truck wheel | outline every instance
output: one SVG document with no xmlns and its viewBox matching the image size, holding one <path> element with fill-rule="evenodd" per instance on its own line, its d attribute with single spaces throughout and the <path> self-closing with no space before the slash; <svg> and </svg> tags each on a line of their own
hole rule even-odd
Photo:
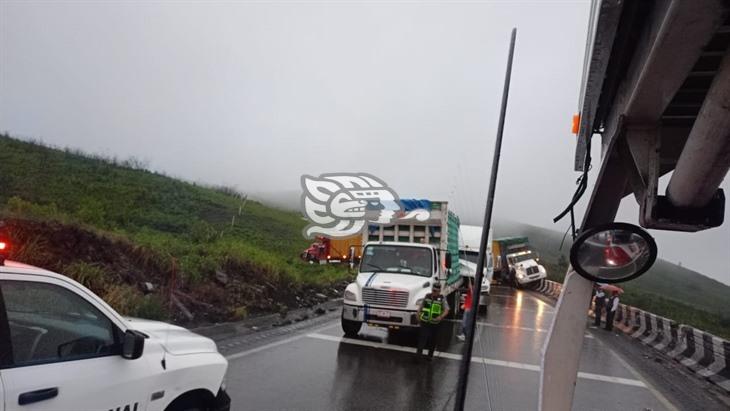
<svg viewBox="0 0 730 411">
<path fill-rule="evenodd" d="M 189 393 L 177 399 L 166 408 L 165 411 L 203 411 L 209 409 L 205 404 L 203 399 L 198 396 L 194 393 Z"/>
<path fill-rule="evenodd" d="M 348 320 L 344 318 L 341 318 L 341 325 L 344 333 L 346 337 L 356 337 L 361 329 L 362 323 L 357 321 Z"/>
</svg>

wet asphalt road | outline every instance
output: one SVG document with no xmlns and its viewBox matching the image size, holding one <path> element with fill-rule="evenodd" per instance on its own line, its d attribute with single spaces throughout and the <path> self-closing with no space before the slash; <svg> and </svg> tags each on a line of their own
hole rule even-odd
<svg viewBox="0 0 730 411">
<path fill-rule="evenodd" d="M 418 361 L 415 354 L 416 335 L 365 326 L 357 339 L 344 339 L 338 319 L 333 313 L 316 323 L 283 332 L 260 345 L 237 351 L 232 344 L 222 350 L 230 359 L 227 383 L 234 410 L 452 410 L 462 344 L 455 338 L 459 325 L 456 321 L 443 323 L 436 358 L 430 362 Z M 554 313 L 553 307 L 527 292 L 498 287 L 494 290 L 488 314 L 480 316 L 471 368 L 466 409 L 474 410 L 537 410 L 539 378 L 539 353 Z M 672 410 L 672 406 L 609 348 L 591 335 L 585 334 L 580 370 L 573 410 Z"/>
</svg>

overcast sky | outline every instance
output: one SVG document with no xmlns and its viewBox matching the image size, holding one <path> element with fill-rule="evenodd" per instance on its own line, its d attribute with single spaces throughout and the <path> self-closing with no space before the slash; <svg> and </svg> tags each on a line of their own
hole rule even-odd
<svg viewBox="0 0 730 411">
<path fill-rule="evenodd" d="M 555 226 L 551 220 L 571 198 L 577 174 L 572 171 L 575 139 L 569 132 L 571 115 L 576 113 L 588 18 L 588 1 L 394 2 L 12 2 L 0 1 L 0 130 L 22 137 L 122 158 L 133 156 L 148 162 L 150 168 L 190 180 L 227 185 L 271 199 L 297 199 L 301 174 L 366 171 L 384 179 L 404 197 L 447 199 L 467 223 L 480 221 L 486 196 L 510 30 L 518 27 L 515 62 L 494 216 L 565 231 L 566 223 Z M 695 234 L 655 232 L 662 258 L 685 265 L 730 285 L 730 222 L 722 228 Z M 637 209 L 633 198 L 625 199 L 618 220 L 637 223 Z"/>
</svg>

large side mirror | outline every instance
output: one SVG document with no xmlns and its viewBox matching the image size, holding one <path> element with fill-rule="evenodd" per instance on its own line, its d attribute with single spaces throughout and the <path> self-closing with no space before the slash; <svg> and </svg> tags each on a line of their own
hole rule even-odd
<svg viewBox="0 0 730 411">
<path fill-rule="evenodd" d="M 618 283 L 630 280 L 643 274 L 653 265 L 657 256 L 657 247 L 655 242 L 648 232 L 637 226 L 625 223 L 611 223 L 592 228 L 582 232 L 574 242 L 570 252 L 570 261 L 573 268 L 578 274 L 592 281 L 607 283 Z"/>
<path fill-rule="evenodd" d="M 451 254 L 447 252 L 445 255 L 445 266 L 447 269 L 451 269 L 452 265 L 451 260 Z"/>
<path fill-rule="evenodd" d="M 127 330 L 123 336 L 122 351 L 122 357 L 126 359 L 133 360 L 138 358 L 142 356 L 144 345 L 145 340 L 147 337 L 146 335 L 138 331 L 132 330 Z"/>
</svg>

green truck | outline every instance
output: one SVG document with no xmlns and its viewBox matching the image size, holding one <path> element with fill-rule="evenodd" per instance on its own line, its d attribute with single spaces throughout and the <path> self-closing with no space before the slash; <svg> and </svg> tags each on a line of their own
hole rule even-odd
<svg viewBox="0 0 730 411">
<path fill-rule="evenodd" d="M 507 283 L 516 287 L 520 287 L 545 279 L 547 275 L 544 266 L 538 264 L 539 258 L 535 252 L 530 248 L 528 238 L 523 236 L 516 237 L 507 237 L 495 239 L 492 244 L 492 250 L 494 265 L 494 273 L 503 283 Z"/>
</svg>

